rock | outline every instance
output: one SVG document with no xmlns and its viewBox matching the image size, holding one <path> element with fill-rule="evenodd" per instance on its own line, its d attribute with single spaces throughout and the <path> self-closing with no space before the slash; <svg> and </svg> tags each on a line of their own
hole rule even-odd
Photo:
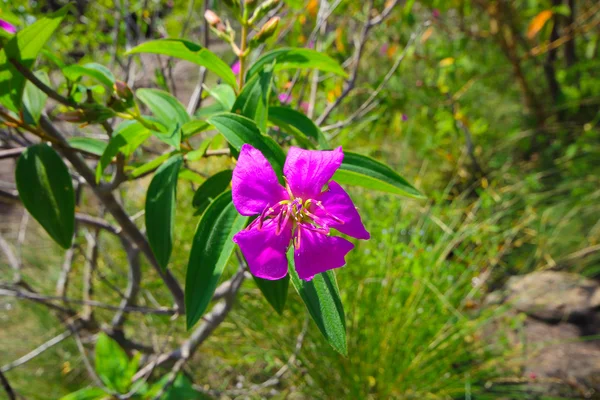
<svg viewBox="0 0 600 400">
<path fill-rule="evenodd" d="M 597 282 L 572 273 L 552 271 L 541 271 L 522 276 L 517 276 L 510 278 L 507 284 L 506 293 L 507 302 L 512 303 L 516 309 L 538 319 L 550 322 L 571 322 L 577 324 L 591 320 L 600 302 L 600 286 Z"/>
<path fill-rule="evenodd" d="M 523 334 L 518 341 L 524 341 L 523 346 L 525 350 L 525 376 L 531 380 L 531 384 L 543 387 L 543 394 L 557 396 L 576 396 L 576 398 L 596 398 L 600 393 L 600 341 L 585 341 L 580 338 L 580 330 L 573 324 L 563 323 L 552 325 L 530 318 L 525 321 Z"/>
</svg>

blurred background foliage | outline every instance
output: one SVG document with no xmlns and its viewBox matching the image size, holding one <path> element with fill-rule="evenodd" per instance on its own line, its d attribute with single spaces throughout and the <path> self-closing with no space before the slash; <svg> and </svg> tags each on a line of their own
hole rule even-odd
<svg viewBox="0 0 600 400">
<path fill-rule="evenodd" d="M 546 268 L 577 272 L 593 278 L 600 278 L 600 143 L 599 139 L 600 103 L 600 3 L 590 0 L 447 0 L 407 1 L 372 32 L 364 47 L 355 90 L 321 125 L 334 144 L 386 161 L 427 195 L 427 201 L 406 200 L 355 189 L 351 192 L 373 239 L 359 244 L 338 276 L 348 322 L 349 358 L 343 358 L 328 346 L 312 323 L 306 325 L 306 311 L 296 296 L 290 296 L 284 316 L 276 315 L 250 281 L 245 284 L 234 311 L 185 369 L 199 390 L 227 398 L 470 398 L 525 397 L 520 388 L 506 382 L 524 382 L 521 349 L 511 348 L 500 329 L 492 335 L 484 329 L 495 320 L 507 320 L 507 326 L 516 327 L 521 321 L 483 303 L 484 296 L 512 276 Z M 128 48 L 149 38 L 184 37 L 200 43 L 203 32 L 203 1 L 125 0 L 76 1 L 79 15 L 71 15 L 47 49 L 66 63 L 91 60 L 109 66 L 119 77 L 127 66 L 120 55 Z M 365 11 L 363 2 L 326 0 L 332 10 L 327 23 L 311 38 L 322 4 L 315 0 L 289 0 L 283 8 L 278 46 L 314 46 L 342 62 L 352 55 Z M 57 398 L 85 385 L 89 379 L 74 342 L 70 338 L 30 362 L 6 373 L 15 387 L 29 399 Z M 0 318 L 0 358 L 3 365 L 61 332 L 61 326 L 38 306 L 2 298 Z M 52 292 L 62 262 L 62 252 L 37 228 L 22 248 L 27 279 Z M 128 320 L 126 330 L 162 346 L 177 344 L 186 335 L 183 325 L 163 316 L 136 315 Z M 190 205 L 194 187 L 183 182 L 179 188 L 178 214 L 173 269 L 182 278 L 196 221 Z M 197 72 L 179 71 L 174 79 L 168 76 L 170 60 L 161 60 L 160 65 L 137 65 L 141 82 L 171 90 L 186 103 L 197 80 Z M 110 285 L 118 286 L 125 273 L 124 258 L 111 238 L 103 238 L 109 250 L 100 260 L 97 289 L 106 299 L 119 301 Z M 24 27 L 38 16 L 59 8 L 65 1 L 0 0 L 2 18 Z M 308 115 L 317 118 L 343 91 L 341 78 L 320 79 L 314 108 Z M 169 297 L 149 268 L 144 269 L 143 302 L 165 304 Z M 272 377 L 293 353 L 304 325 L 307 330 L 297 362 L 277 385 L 265 388 L 252 387 Z M 292 106 L 302 107 L 309 97 L 312 72 L 302 72 L 292 94 Z M 384 80 L 394 63 L 402 61 L 368 113 L 356 117 L 356 110 Z M 124 199 L 132 214 L 144 207 L 144 187 L 130 187 Z M 16 238 L 19 217 L 0 222 L 7 237 Z M 210 48 L 232 64 L 235 55 L 212 39 Z M 295 73 L 278 73 L 276 91 L 284 92 Z M 210 7 L 225 17 L 228 11 L 218 0 Z M 202 172 L 214 172 L 215 164 L 196 166 Z M 0 259 L 0 274 L 8 274 L 9 266 Z M 51 69 L 52 56 L 41 61 Z M 385 1 L 374 1 L 377 9 L 385 7 Z M 83 256 L 75 266 L 80 274 Z"/>
</svg>

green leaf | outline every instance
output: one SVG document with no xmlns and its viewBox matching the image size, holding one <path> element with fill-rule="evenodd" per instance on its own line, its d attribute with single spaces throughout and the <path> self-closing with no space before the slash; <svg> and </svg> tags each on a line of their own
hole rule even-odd
<svg viewBox="0 0 600 400">
<path fill-rule="evenodd" d="M 130 378 L 126 376 L 130 363 L 128 358 L 125 352 L 117 342 L 102 332 L 98 336 L 95 348 L 95 368 L 99 377 L 107 387 L 120 393 L 126 393 L 131 383 Z"/>
<path fill-rule="evenodd" d="M 175 147 L 178 151 L 180 148 L 181 140 L 182 136 L 182 132 L 180 124 L 177 121 L 173 127 L 168 131 L 164 133 L 156 131 L 151 131 L 153 135 L 163 142 L 169 145 Z"/>
<path fill-rule="evenodd" d="M 341 184 L 355 185 L 371 189 L 404 196 L 421 199 L 426 198 L 420 192 L 388 166 L 366 156 L 350 152 L 344 152 L 344 159 L 339 170 L 333 175 L 333 180 Z"/>
<path fill-rule="evenodd" d="M 59 400 L 102 400 L 108 397 L 108 394 L 101 389 L 96 387 L 88 387 L 69 394 L 63 397 Z"/>
<path fill-rule="evenodd" d="M 287 107 L 275 107 L 273 106 L 269 108 L 269 119 L 273 124 L 278 126 L 283 130 L 293 135 L 300 144 L 306 147 L 317 148 L 324 150 L 331 148 L 322 131 L 316 126 L 312 120 L 302 113 L 291 108 Z"/>
<path fill-rule="evenodd" d="M 104 153 L 107 147 L 107 142 L 97 139 L 86 137 L 72 137 L 68 139 L 68 141 L 70 146 L 76 149 L 100 156 Z"/>
<path fill-rule="evenodd" d="M 206 180 L 205 178 L 196 172 L 193 171 L 189 169 L 184 169 L 180 171 L 179 175 L 179 179 L 184 179 L 192 182 L 198 184 L 203 184 Z"/>
<path fill-rule="evenodd" d="M 282 314 L 285 307 L 288 292 L 289 282 L 289 276 L 284 277 L 283 279 L 275 280 L 267 280 L 253 276 L 255 283 L 261 291 L 266 299 L 268 301 L 278 314 Z"/>
<path fill-rule="evenodd" d="M 176 122 L 181 126 L 190 121 L 190 118 L 184 106 L 173 96 L 169 93 L 158 89 L 148 89 L 144 88 L 136 90 L 136 95 L 151 111 L 161 124 L 167 127 L 174 126 Z"/>
<path fill-rule="evenodd" d="M 161 398 L 161 400 L 189 400 L 208 399 L 208 397 L 197 391 L 193 387 L 191 381 L 185 376 L 186 375 L 179 373 L 171 386 Z M 153 399 L 158 395 L 171 377 L 167 374 L 158 381 L 152 385 L 146 393 L 143 393 L 145 399 Z"/>
<path fill-rule="evenodd" d="M 202 158 L 205 154 L 213 139 L 214 138 L 205 138 L 200 144 L 196 150 L 191 151 L 186 154 L 186 160 L 191 161 L 196 161 Z"/>
<path fill-rule="evenodd" d="M 37 144 L 26 149 L 21 155 L 17 163 L 15 174 L 16 184 L 22 203 L 29 212 L 58 244 L 67 250 L 71 245 L 74 232 L 75 210 L 75 197 L 70 174 L 65 164 L 57 153 L 48 144 Z"/>
<path fill-rule="evenodd" d="M 206 121 L 198 120 L 191 120 L 183 125 L 181 128 L 183 136 L 183 138 L 187 139 L 200 132 L 210 129 L 211 127 Z"/>
<path fill-rule="evenodd" d="M 228 84 L 234 87 L 237 87 L 236 77 L 230 67 L 217 56 L 213 53 L 199 45 L 185 40 L 177 39 L 163 39 L 146 42 L 132 49 L 126 54 L 147 53 L 160 54 L 189 61 L 206 68 L 220 77 Z"/>
<path fill-rule="evenodd" d="M 196 111 L 194 115 L 197 117 L 202 118 L 207 118 L 213 115 L 224 112 L 229 112 L 230 108 L 225 109 L 221 103 L 215 102 L 215 103 L 204 106 Z"/>
<path fill-rule="evenodd" d="M 136 121 L 125 121 L 118 126 L 113 133 L 113 136 L 110 140 L 106 148 L 102 154 L 96 169 L 96 181 L 99 182 L 103 173 L 106 168 L 112 161 L 112 160 L 120 151 L 127 156 L 133 153 L 133 151 L 151 135 L 150 131 L 145 127 Z"/>
<path fill-rule="evenodd" d="M 23 96 L 23 102 L 25 118 L 25 122 L 31 125 L 37 125 L 38 122 L 43 110 L 48 96 L 29 81 L 25 84 L 25 90 Z M 34 73 L 41 81 L 48 85 L 49 83 L 49 78 L 46 72 L 42 71 L 38 71 Z"/>
<path fill-rule="evenodd" d="M 285 160 L 285 154 L 279 145 L 269 137 L 262 135 L 254 121 L 240 115 L 228 113 L 222 113 L 210 117 L 207 121 L 216 128 L 238 152 L 244 144 L 247 143 L 260 150 L 271 164 L 277 174 L 281 177 Z"/>
<path fill-rule="evenodd" d="M 115 82 L 115 78 L 112 72 L 106 67 L 97 63 L 88 63 L 84 65 L 71 65 L 61 69 L 66 78 L 74 82 L 84 76 L 88 76 L 101 83 L 107 87 L 112 88 Z"/>
<path fill-rule="evenodd" d="M 195 193 L 192 201 L 192 205 L 196 210 L 195 215 L 201 215 L 211 202 L 220 194 L 228 188 L 232 178 L 232 170 L 224 170 L 215 174 L 209 178 L 199 187 Z"/>
<path fill-rule="evenodd" d="M 254 121 L 262 132 L 266 132 L 269 105 L 269 99 L 271 91 L 272 75 L 273 69 L 271 65 L 267 65 L 262 69 L 251 79 L 246 83 L 231 109 L 232 113 L 240 114 Z"/>
<path fill-rule="evenodd" d="M 187 328 L 190 329 L 201 317 L 208 306 L 224 268 L 228 261 L 234 249 L 233 236 L 245 227 L 249 217 L 239 215 L 232 202 L 231 191 L 227 191 L 216 198 L 207 208 L 198 225 L 194 238 L 188 265 L 186 278 L 185 297 Z"/>
<path fill-rule="evenodd" d="M 172 156 L 179 153 L 176 151 L 164 154 L 148 162 L 141 165 L 133 170 L 130 175 L 132 178 L 136 178 L 140 176 L 150 172 L 156 169 L 164 162 Z"/>
<path fill-rule="evenodd" d="M 251 77 L 260 71 L 266 65 L 276 62 L 274 71 L 278 71 L 288 69 L 303 69 L 310 68 L 333 73 L 343 77 L 348 76 L 339 63 L 325 54 L 312 49 L 300 48 L 280 48 L 266 53 L 261 57 L 251 66 L 246 75 L 247 79 Z"/>
<path fill-rule="evenodd" d="M 231 110 L 236 100 L 236 95 L 234 89 L 229 85 L 225 84 L 221 84 L 212 89 L 207 89 L 207 91 L 218 103 L 222 105 L 224 110 Z"/>
<path fill-rule="evenodd" d="M 293 249 L 289 249 L 287 256 L 288 258 L 289 272 L 292 283 L 307 307 L 310 315 L 317 325 L 323 335 L 335 350 L 347 357 L 347 350 L 345 316 L 334 272 L 330 270 L 326 272 L 318 274 L 310 281 L 305 281 L 300 279 L 295 269 Z"/>
<path fill-rule="evenodd" d="M 183 162 L 183 157 L 179 154 L 172 157 L 157 170 L 151 182 L 147 192 L 145 207 L 145 218 L 148 240 L 150 245 L 157 260 L 161 267 L 166 268 L 172 251 L 173 235 L 175 218 L 176 202 L 177 177 L 181 166 Z"/>
<path fill-rule="evenodd" d="M 18 113 L 21 108 L 23 93 L 25 87 L 26 79 L 9 61 L 9 59 L 14 59 L 25 67 L 31 70 L 36 60 L 38 54 L 48 40 L 59 26 L 70 8 L 69 4 L 54 13 L 49 14 L 39 19 L 33 24 L 18 32 L 9 40 L 0 52 L 0 103 L 12 111 Z"/>
</svg>

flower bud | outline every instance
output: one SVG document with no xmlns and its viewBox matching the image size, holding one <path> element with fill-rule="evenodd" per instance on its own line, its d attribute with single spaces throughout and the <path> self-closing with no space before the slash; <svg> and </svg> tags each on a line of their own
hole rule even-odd
<svg viewBox="0 0 600 400">
<path fill-rule="evenodd" d="M 252 39 L 251 43 L 255 45 L 258 44 L 262 44 L 276 32 L 280 19 L 279 17 L 273 17 L 265 23 L 265 24 L 260 30 Z"/>
<path fill-rule="evenodd" d="M 204 16 L 206 20 L 209 24 L 210 25 L 214 27 L 215 27 L 222 22 L 220 18 L 216 13 L 211 10 L 206 10 Z"/>
<path fill-rule="evenodd" d="M 255 11 L 249 20 L 249 24 L 252 25 L 256 23 L 271 10 L 278 6 L 281 0 L 267 0 L 261 4 Z"/>
<path fill-rule="evenodd" d="M 134 96 L 132 91 L 125 82 L 117 80 L 113 86 L 114 92 L 107 104 L 108 107 L 115 111 L 120 112 L 124 111 L 134 106 Z"/>
</svg>

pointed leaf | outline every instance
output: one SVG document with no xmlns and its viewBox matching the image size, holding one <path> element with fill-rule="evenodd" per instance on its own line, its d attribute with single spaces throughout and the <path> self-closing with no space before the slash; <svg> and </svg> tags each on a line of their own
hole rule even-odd
<svg viewBox="0 0 600 400">
<path fill-rule="evenodd" d="M 253 276 L 255 283 L 261 291 L 266 299 L 280 316 L 283 312 L 287 298 L 289 283 L 290 280 L 288 275 L 278 280 L 269 280 L 263 279 Z"/>
<path fill-rule="evenodd" d="M 175 147 L 175 149 L 179 150 L 181 144 L 182 132 L 180 124 L 177 121 L 171 128 L 165 132 L 151 131 L 153 135 L 163 142 L 171 146 Z"/>
<path fill-rule="evenodd" d="M 72 137 L 68 139 L 69 145 L 73 148 L 87 152 L 95 155 L 102 156 L 107 146 L 107 142 L 97 139 L 86 137 Z"/>
<path fill-rule="evenodd" d="M 173 235 L 175 216 L 177 180 L 179 170 L 183 162 L 183 158 L 179 153 L 165 162 L 156 172 L 149 186 L 146 198 L 145 211 L 145 218 L 148 240 L 150 245 L 157 260 L 161 267 L 166 268 L 172 251 Z"/>
<path fill-rule="evenodd" d="M 115 82 L 115 78 L 112 72 L 106 67 L 97 63 L 88 63 L 84 65 L 71 65 L 61 69 L 66 78 L 72 81 L 76 81 L 84 76 L 90 77 L 109 88 L 112 88 Z"/>
<path fill-rule="evenodd" d="M 166 153 L 152 160 L 141 165 L 133 170 L 130 174 L 131 178 L 136 178 L 148 173 L 156 169 L 164 163 L 168 159 L 172 156 L 178 154 L 178 152 L 174 151 L 169 153 Z"/>
<path fill-rule="evenodd" d="M 228 84 L 234 87 L 237 87 L 236 77 L 230 67 L 217 56 L 213 53 L 199 45 L 189 41 L 178 39 L 162 39 L 146 42 L 130 50 L 127 54 L 146 53 L 160 54 L 189 61 L 206 68 L 220 77 Z"/>
<path fill-rule="evenodd" d="M 181 126 L 183 138 L 187 139 L 200 132 L 205 131 L 211 128 L 209 124 L 205 121 L 199 120 L 192 120 L 184 124 L 182 127 Z"/>
<path fill-rule="evenodd" d="M 123 379 L 129 368 L 129 360 L 125 352 L 117 342 L 102 332 L 98 336 L 95 348 L 95 366 L 97 374 L 106 386 L 120 393 L 125 393 L 130 385 L 130 379 Z"/>
<path fill-rule="evenodd" d="M 310 118 L 298 111 L 288 107 L 269 107 L 269 119 L 273 124 L 278 126 L 283 130 L 293 135 L 299 143 L 307 147 L 325 150 L 331 148 L 326 139 L 323 133 L 314 123 Z"/>
<path fill-rule="evenodd" d="M 343 355 L 347 357 L 347 351 L 345 317 L 342 303 L 340 297 L 334 272 L 330 270 L 326 272 L 318 274 L 310 281 L 305 281 L 300 279 L 295 269 L 293 248 L 288 251 L 289 274 L 293 285 L 304 302 L 311 316 L 324 336 L 334 349 Z"/>
<path fill-rule="evenodd" d="M 271 91 L 272 75 L 273 70 L 271 65 L 267 65 L 261 70 L 245 84 L 241 92 L 235 102 L 231 110 L 234 113 L 242 115 L 254 121 L 262 132 L 266 132 L 269 99 Z"/>
<path fill-rule="evenodd" d="M 333 175 L 333 180 L 341 184 L 355 185 L 371 189 L 404 196 L 421 199 L 426 198 L 420 192 L 388 166 L 369 157 L 350 152 L 344 152 L 344 159 L 340 169 Z"/>
<path fill-rule="evenodd" d="M 37 125 L 38 122 L 44 108 L 48 96 L 34 85 L 30 82 L 26 82 L 23 98 L 23 102 L 25 118 L 25 122 L 32 125 Z M 49 78 L 46 72 L 42 71 L 38 71 L 34 73 L 41 81 L 48 85 L 49 83 Z"/>
<path fill-rule="evenodd" d="M 201 215 L 208 206 L 214 199 L 228 188 L 231 182 L 232 176 L 232 170 L 223 170 L 208 178 L 196 191 L 193 198 L 192 205 L 196 210 L 195 215 Z"/>
<path fill-rule="evenodd" d="M 108 394 L 101 389 L 96 387 L 88 387 L 69 394 L 61 398 L 60 400 L 102 400 L 108 397 Z"/>
<path fill-rule="evenodd" d="M 74 231 L 75 211 L 75 197 L 70 174 L 65 164 L 55 150 L 46 144 L 37 144 L 26 149 L 21 155 L 18 161 L 15 172 L 15 179 L 20 198 L 27 210 L 59 245 L 66 249 L 71 246 Z"/>
<path fill-rule="evenodd" d="M 110 140 L 106 148 L 102 154 L 96 169 L 96 181 L 99 182 L 105 169 L 112 161 L 112 160 L 120 151 L 127 156 L 131 154 L 142 143 L 151 136 L 151 132 L 137 121 L 125 121 L 118 126 L 113 133 L 113 136 Z"/>
<path fill-rule="evenodd" d="M 182 126 L 191 120 L 184 106 L 173 96 L 169 93 L 158 89 L 148 89 L 144 88 L 136 90 L 136 95 L 151 111 L 161 124 L 162 123 L 165 127 L 174 126 L 175 122 Z"/>
<path fill-rule="evenodd" d="M 18 113 L 21 108 L 23 93 L 25 87 L 26 79 L 8 60 L 13 59 L 17 61 L 27 68 L 31 70 L 39 52 L 58 27 L 71 7 L 68 5 L 55 12 L 47 15 L 39 19 L 33 24 L 18 32 L 12 37 L 0 51 L 0 103 L 12 111 Z"/>
<path fill-rule="evenodd" d="M 257 73 L 267 65 L 276 62 L 274 71 L 278 71 L 288 69 L 303 69 L 310 68 L 333 73 L 346 78 L 347 74 L 339 63 L 325 54 L 312 49 L 302 48 L 280 48 L 269 52 L 260 57 L 250 68 L 247 73 L 246 77 L 249 78 Z"/>
<path fill-rule="evenodd" d="M 211 124 L 222 134 L 235 150 L 240 151 L 243 144 L 247 143 L 261 151 L 273 167 L 278 176 L 282 176 L 283 167 L 285 160 L 285 154 L 279 145 L 268 136 L 262 135 L 254 121 L 240 115 L 228 113 L 222 113 L 210 117 L 207 121 Z"/>
<path fill-rule="evenodd" d="M 198 225 L 193 242 L 189 260 L 186 278 L 185 297 L 187 328 L 190 329 L 202 316 L 209 304 L 222 273 L 234 249 L 233 236 L 245 227 L 249 217 L 239 215 L 232 202 L 231 191 L 227 191 L 216 198 L 207 208 Z"/>
<path fill-rule="evenodd" d="M 225 84 L 221 84 L 212 89 L 208 89 L 207 91 L 218 103 L 222 105 L 224 110 L 228 110 L 232 109 L 234 102 L 235 104 L 236 96 L 234 89 L 229 85 Z"/>
</svg>

